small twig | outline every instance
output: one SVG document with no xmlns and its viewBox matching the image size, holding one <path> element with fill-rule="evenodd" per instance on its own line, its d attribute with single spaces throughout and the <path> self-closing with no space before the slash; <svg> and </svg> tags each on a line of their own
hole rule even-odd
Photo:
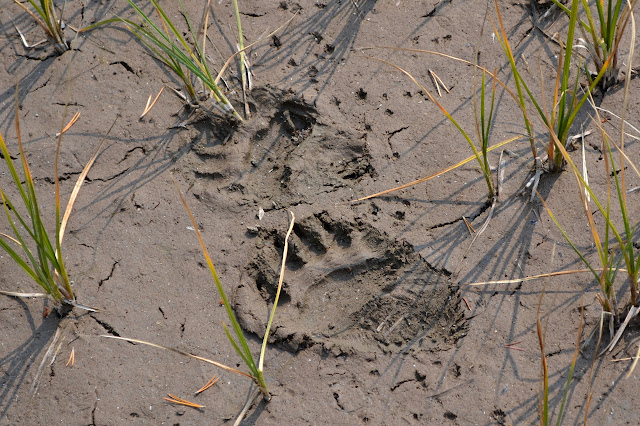
<svg viewBox="0 0 640 426">
<path fill-rule="evenodd" d="M 407 315 L 403 315 L 399 317 L 394 323 L 387 331 L 384 335 L 385 339 L 403 320 L 404 320 L 406 316 Z"/>
</svg>

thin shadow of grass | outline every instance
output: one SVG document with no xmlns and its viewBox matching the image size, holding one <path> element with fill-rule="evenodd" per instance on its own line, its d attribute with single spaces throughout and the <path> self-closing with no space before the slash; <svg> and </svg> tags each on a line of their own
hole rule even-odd
<svg viewBox="0 0 640 426">
<path fill-rule="evenodd" d="M 60 320 L 54 314 L 46 319 L 36 328 L 34 320 L 28 307 L 25 302 L 17 298 L 9 298 L 19 304 L 22 310 L 31 331 L 31 335 L 23 343 L 0 358 L 0 369 L 3 373 L 0 379 L 2 386 L 0 390 L 0 423 L 5 418 L 13 403 L 18 401 L 18 396 L 28 374 L 32 369 L 32 367 L 45 348 L 58 327 Z"/>
</svg>

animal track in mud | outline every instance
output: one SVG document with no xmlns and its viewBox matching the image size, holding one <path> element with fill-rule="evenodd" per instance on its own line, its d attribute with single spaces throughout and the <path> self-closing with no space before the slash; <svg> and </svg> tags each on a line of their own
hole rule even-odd
<svg viewBox="0 0 640 426">
<path fill-rule="evenodd" d="M 176 168 L 189 172 L 204 185 L 229 194 L 235 193 L 243 204 L 252 201 L 270 209 L 274 202 L 279 208 L 316 201 L 317 196 L 349 186 L 363 177 L 375 175 L 365 142 L 349 132 L 333 125 L 323 124 L 315 108 L 293 94 L 268 87 L 253 89 L 251 108 L 253 115 L 251 119 L 232 129 L 223 123 L 200 122 L 195 125 L 192 150 L 176 164 Z"/>
<path fill-rule="evenodd" d="M 429 350 L 446 349 L 464 335 L 465 323 L 458 290 L 450 285 L 446 276 L 432 269 L 409 244 L 393 241 L 382 232 L 367 224 L 336 220 L 325 212 L 300 220 L 295 226 L 291 240 L 284 283 L 270 341 L 281 343 L 289 350 L 296 351 L 300 348 L 318 344 L 336 354 L 343 353 L 380 351 L 394 353 L 417 347 Z M 253 333 L 264 335 L 267 312 L 274 300 L 285 234 L 280 231 L 261 228 L 256 239 L 257 253 L 248 264 L 235 294 L 235 308 L 242 326 Z"/>
</svg>

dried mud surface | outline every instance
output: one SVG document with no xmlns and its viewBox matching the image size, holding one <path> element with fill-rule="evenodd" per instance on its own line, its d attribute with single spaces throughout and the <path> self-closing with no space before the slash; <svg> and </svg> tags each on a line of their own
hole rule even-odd
<svg viewBox="0 0 640 426">
<path fill-rule="evenodd" d="M 486 16 L 487 1 L 240 1 L 246 42 L 253 42 L 294 17 L 284 29 L 249 49 L 255 87 L 248 99 L 252 117 L 240 125 L 183 108 L 181 101 L 167 89 L 145 119 L 138 118 L 150 94 L 179 85 L 128 32 L 114 24 L 76 37 L 71 51 L 57 57 L 46 47 L 25 49 L 14 27 L 18 26 L 30 43 L 40 40 L 41 31 L 12 1 L 0 0 L 0 52 L 5 72 L 0 75 L 0 129 L 12 152 L 16 152 L 15 107 L 16 81 L 22 137 L 44 211 L 53 225 L 53 154 L 59 125 L 80 111 L 80 120 L 64 135 L 59 176 L 66 201 L 81 170 L 112 126 L 78 199 L 62 248 L 80 303 L 99 308 L 94 314 L 75 309 L 65 318 L 43 315 L 43 300 L 0 297 L 0 424 L 221 424 L 233 421 L 244 405 L 251 385 L 247 379 L 171 352 L 99 337 L 105 335 L 138 338 L 190 352 L 242 369 L 241 361 L 227 340 L 222 322 L 228 322 L 170 173 L 185 193 L 254 354 L 258 352 L 275 292 L 289 210 L 296 215 L 281 300 L 270 337 L 264 368 L 273 400 L 254 402 L 242 424 L 530 424 L 539 422 L 540 351 L 535 323 L 539 307 L 545 334 L 552 411 L 557 415 L 582 320 L 584 329 L 563 422 L 569 423 L 639 424 L 637 371 L 628 379 L 629 361 L 612 362 L 636 354 L 640 328 L 632 323 L 614 351 L 594 361 L 597 328 L 600 321 L 597 283 L 587 274 L 505 284 L 470 286 L 472 282 L 517 278 L 563 269 L 579 269 L 582 265 L 542 207 L 521 191 L 532 175 L 529 141 L 519 140 L 506 147 L 504 185 L 488 228 L 473 244 L 465 220 L 478 230 L 489 216 L 484 180 L 473 162 L 422 184 L 359 203 L 351 201 L 439 171 L 472 155 L 464 139 L 407 77 L 371 57 L 383 58 L 405 68 L 435 94 L 429 70 L 435 72 L 451 90 L 438 98 L 469 134 L 473 134 L 473 69 L 444 58 L 415 52 L 362 48 L 384 46 L 433 50 L 471 60 L 477 48 L 481 64 L 513 83 Z M 504 24 L 529 81 L 554 79 L 557 46 L 532 25 L 531 14 L 543 15 L 549 3 L 502 3 Z M 572 174 L 544 175 L 539 189 L 579 248 L 595 258 Z M 208 35 L 217 48 L 208 48 L 213 66 L 219 69 L 236 46 L 232 2 L 213 2 Z M 126 1 L 67 2 L 64 15 L 73 28 L 113 16 L 133 16 Z M 523 132 L 521 115 L 506 92 L 498 92 L 492 141 L 498 142 Z M 594 132 L 584 140 L 590 183 L 599 195 L 607 192 L 601 142 Z M 32 292 L 38 289 L 3 253 L 0 257 L 0 289 Z M 620 114 L 623 91 L 618 86 L 596 100 L 602 108 Z M 627 117 L 638 128 L 639 80 L 633 78 Z M 168 393 L 205 405 L 193 410 L 165 402 Z M 554 15 L 542 24 L 546 33 L 562 32 L 566 23 Z M 197 21 L 203 10 L 201 2 L 185 1 L 186 12 Z M 192 394 L 215 374 L 222 380 L 199 396 Z M 638 221 L 638 191 L 628 194 L 629 210 Z M 626 150 L 630 158 L 640 158 L 638 141 L 629 137 Z M 596 129 L 585 111 L 574 128 Z M 607 131 L 616 134 L 620 121 L 607 112 Z M 627 187 L 640 186 L 638 176 L 627 170 Z M 238 86 L 234 63 L 226 81 Z M 492 167 L 498 165 L 498 150 L 489 156 Z M 0 167 L 0 184 L 7 185 L 7 173 Z M 621 279 L 620 301 L 628 294 Z M 66 365 L 73 350 L 76 363 Z M 539 140 L 547 138 L 538 125 Z"/>
</svg>

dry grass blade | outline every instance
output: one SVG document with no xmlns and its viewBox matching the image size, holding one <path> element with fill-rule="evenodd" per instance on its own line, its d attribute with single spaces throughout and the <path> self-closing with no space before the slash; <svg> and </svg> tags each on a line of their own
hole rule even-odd
<svg viewBox="0 0 640 426">
<path fill-rule="evenodd" d="M 19 246 L 23 245 L 19 241 L 9 235 L 8 235 L 4 233 L 0 233 L 0 237 L 1 236 L 8 239 L 17 245 Z"/>
<path fill-rule="evenodd" d="M 149 97 L 146 105 L 142 113 L 139 118 L 140 119 L 141 119 L 153 108 L 163 91 L 165 87 L 163 86 L 160 90 L 156 97 L 151 102 L 152 95 L 149 95 Z"/>
<path fill-rule="evenodd" d="M 633 360 L 633 362 L 625 378 L 630 378 L 637 365 L 638 361 L 640 358 L 640 347 L 639 345 L 637 355 L 633 357 L 622 358 L 618 359 L 614 359 L 611 361 L 616 362 L 625 361 L 629 360 Z"/>
<path fill-rule="evenodd" d="M 440 88 L 439 82 L 438 80 L 440 79 L 437 79 L 435 73 L 430 69 L 427 71 L 430 73 L 430 77 L 431 75 L 435 87 L 436 87 L 439 97 L 442 97 L 442 94 Z"/>
<path fill-rule="evenodd" d="M 233 426 L 239 426 L 251 405 L 256 398 L 260 393 L 260 391 L 256 389 L 254 392 L 251 392 L 246 401 L 244 406 L 243 407 L 235 421 Z"/>
<path fill-rule="evenodd" d="M 204 406 L 183 399 L 168 393 L 168 397 L 164 397 L 164 399 L 168 402 L 185 406 L 198 409 L 204 408 Z"/>
<path fill-rule="evenodd" d="M 117 336 L 107 335 L 102 335 L 99 337 L 109 338 L 126 341 L 132 343 L 137 343 L 146 345 L 166 350 L 185 356 L 202 361 L 203 362 L 211 364 L 228 371 L 244 376 L 253 380 L 254 378 L 250 375 L 234 368 L 225 365 L 209 359 L 205 358 L 192 354 L 173 348 L 137 339 L 126 338 Z"/>
<path fill-rule="evenodd" d="M 622 118 L 611 111 L 600 107 L 595 105 L 590 101 L 591 106 L 597 111 L 601 111 L 606 113 L 620 120 L 622 120 Z M 640 129 L 637 128 L 627 121 L 625 119 L 625 125 L 633 129 L 636 133 L 640 134 Z M 625 136 L 630 137 L 636 140 L 640 140 L 640 137 L 626 133 L 625 132 Z M 606 120 L 609 121 L 611 120 Z"/>
<path fill-rule="evenodd" d="M 624 151 L 620 149 L 619 145 L 615 143 L 614 139 L 609 138 L 611 143 L 614 145 L 621 155 L 631 166 L 639 177 L 640 175 L 640 171 L 633 161 L 627 155 Z"/>
<path fill-rule="evenodd" d="M 477 232 L 476 231 L 472 225 L 466 218 L 467 217 L 462 216 L 462 218 L 464 222 L 467 227 L 468 231 L 470 235 L 472 235 Z"/>
<path fill-rule="evenodd" d="M 103 145 L 118 119 L 116 118 L 109 129 L 96 150 L 83 169 L 76 182 L 71 194 L 60 225 L 60 239 L 59 243 L 61 246 L 64 235 L 66 226 L 69 219 L 73 206 L 86 177 L 89 172 Z"/>
<path fill-rule="evenodd" d="M 214 385 L 220 378 L 220 377 L 213 376 L 205 385 L 195 392 L 195 395 L 197 395 L 205 391 Z"/>
<path fill-rule="evenodd" d="M 75 363 L 75 349 L 73 346 L 68 360 L 65 366 L 69 367 L 69 366 L 73 367 Z"/>
<path fill-rule="evenodd" d="M 466 298 L 462 297 L 462 299 L 465 303 L 469 311 L 471 311 L 472 310 L 470 305 Z"/>
<path fill-rule="evenodd" d="M 33 380 L 31 391 L 32 396 L 36 395 L 39 385 L 39 380 L 42 373 L 48 361 L 49 362 L 49 366 L 53 364 L 57 355 L 61 348 L 65 337 L 59 342 L 63 331 L 65 327 L 61 325 L 57 328 L 53 338 L 47 350 L 44 355 Z"/>
<path fill-rule="evenodd" d="M 400 186 L 386 190 L 364 197 L 351 201 L 351 203 L 355 203 L 384 195 L 399 190 L 403 189 L 422 183 L 446 173 L 459 167 L 476 159 L 475 154 L 462 161 L 454 165 L 439 171 L 426 177 L 421 178 Z M 487 152 L 491 151 L 521 138 L 521 136 L 516 136 L 516 137 L 503 141 L 488 148 Z"/>
<path fill-rule="evenodd" d="M 58 137 L 63 134 L 71 128 L 76 122 L 79 118 L 80 116 L 80 112 L 76 112 L 68 124 L 58 133 L 57 132 L 55 136 Z"/>
<path fill-rule="evenodd" d="M 450 93 L 450 91 L 444 83 L 437 74 L 430 69 L 428 71 L 430 74 L 433 80 L 438 92 L 439 96 L 442 97 L 441 91 L 440 90 L 440 86 L 442 86 L 447 93 Z"/>
<path fill-rule="evenodd" d="M 476 286 L 498 284 L 509 284 L 520 283 L 528 281 L 531 281 L 543 278 L 566 275 L 591 272 L 593 271 L 590 269 L 581 269 L 577 270 L 573 270 L 559 271 L 555 272 L 536 275 L 520 278 L 515 279 L 499 280 L 492 281 L 474 282 L 465 285 L 472 286 Z M 602 271 L 605 269 L 599 268 L 595 268 L 593 270 L 598 271 Z M 626 272 L 626 270 L 621 268 L 619 271 Z"/>
<path fill-rule="evenodd" d="M 48 40 L 44 39 L 42 40 L 33 44 L 29 44 L 26 39 L 22 33 L 14 23 L 14 26 L 20 37 L 23 44 L 25 48 L 30 49 L 34 48 L 46 42 Z"/>
<path fill-rule="evenodd" d="M 631 320 L 640 314 L 640 307 L 632 306 L 629 311 L 624 321 L 617 331 L 609 345 L 599 354 L 601 355 L 607 352 L 611 352 L 618 342 L 619 341 Z"/>
<path fill-rule="evenodd" d="M 28 293 L 16 292 L 0 290 L 0 294 L 2 294 L 8 296 L 21 298 L 40 297 L 45 297 L 48 295 L 45 293 Z"/>
</svg>

